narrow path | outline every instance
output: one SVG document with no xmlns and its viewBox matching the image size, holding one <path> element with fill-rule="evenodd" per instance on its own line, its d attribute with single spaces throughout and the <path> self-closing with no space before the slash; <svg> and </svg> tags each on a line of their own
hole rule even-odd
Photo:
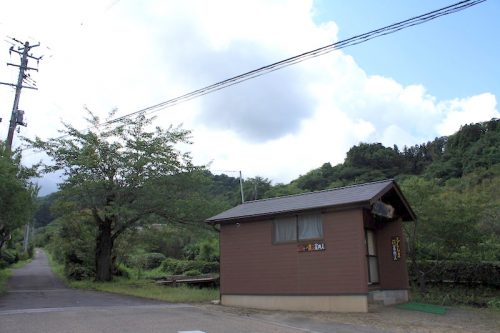
<svg viewBox="0 0 500 333">
<path fill-rule="evenodd" d="M 12 310 L 31 312 L 36 311 L 48 311 L 48 309 L 57 309 L 81 307 L 151 306 L 158 305 L 166 306 L 168 303 L 129 296 L 125 296 L 99 292 L 78 290 L 67 288 L 62 281 L 57 278 L 50 269 L 47 257 L 43 250 L 37 248 L 34 260 L 22 268 L 14 270 L 12 276 L 8 282 L 7 287 L 7 294 L 0 298 L 0 314 L 7 312 L 11 314 Z"/>
</svg>

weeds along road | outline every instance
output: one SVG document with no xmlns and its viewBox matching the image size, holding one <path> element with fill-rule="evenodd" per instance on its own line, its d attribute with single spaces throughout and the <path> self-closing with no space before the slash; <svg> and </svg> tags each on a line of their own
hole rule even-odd
<svg viewBox="0 0 500 333">
<path fill-rule="evenodd" d="M 15 270 L 9 283 L 7 294 L 0 297 L 0 333 L 25 333 L 36 332 L 65 333 L 69 332 L 80 333 L 86 332 L 129 333 L 138 333 L 143 332 L 154 333 L 203 332 L 210 333 L 261 332 L 288 333 L 303 332 L 339 332 L 343 333 L 360 332 L 380 333 L 384 331 L 354 325 L 310 323 L 306 327 L 301 323 L 276 322 L 268 320 L 215 311 L 186 304 L 172 304 L 158 301 L 98 292 L 69 289 L 51 273 L 46 254 L 41 250 L 37 250 L 35 259 L 23 268 Z"/>
</svg>

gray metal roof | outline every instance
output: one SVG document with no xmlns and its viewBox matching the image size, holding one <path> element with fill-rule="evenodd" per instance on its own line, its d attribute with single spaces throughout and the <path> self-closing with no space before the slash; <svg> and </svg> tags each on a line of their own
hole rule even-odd
<svg viewBox="0 0 500 333">
<path fill-rule="evenodd" d="M 376 182 L 361 184 L 321 191 L 281 197 L 246 202 L 212 217 L 205 221 L 209 223 L 216 223 L 231 220 L 271 215 L 288 212 L 292 212 L 320 208 L 340 206 L 358 203 L 360 204 L 369 202 L 375 198 L 377 199 L 389 189 L 397 185 L 393 180 L 385 180 Z"/>
</svg>

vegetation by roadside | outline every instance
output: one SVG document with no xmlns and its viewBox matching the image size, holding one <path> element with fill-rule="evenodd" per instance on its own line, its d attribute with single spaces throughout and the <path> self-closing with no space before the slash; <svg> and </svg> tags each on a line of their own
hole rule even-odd
<svg viewBox="0 0 500 333">
<path fill-rule="evenodd" d="M 7 282 L 10 277 L 12 273 L 12 269 L 20 268 L 22 267 L 31 261 L 31 259 L 25 259 L 27 260 L 22 260 L 17 262 L 9 267 L 8 268 L 0 269 L 0 295 L 1 295 L 7 292 L 6 288 Z"/>
<path fill-rule="evenodd" d="M 410 292 L 412 301 L 431 304 L 447 306 L 460 306 L 480 308 L 488 308 L 496 311 L 500 311 L 500 289 L 483 286 L 470 286 L 454 284 L 445 285 L 442 284 L 438 285 L 427 286 L 427 292 L 422 294 L 417 286 L 413 287 Z"/>
<path fill-rule="evenodd" d="M 211 301 L 219 298 L 219 290 L 214 288 L 204 288 L 200 289 L 185 286 L 175 287 L 161 286 L 155 285 L 154 281 L 143 279 L 137 279 L 115 278 L 113 282 L 96 282 L 88 280 L 80 281 L 72 281 L 69 285 L 75 288 L 95 290 L 135 296 L 171 302 L 194 303 Z"/>
<path fill-rule="evenodd" d="M 207 288 L 201 289 L 184 286 L 176 287 L 161 286 L 156 285 L 152 277 L 157 277 L 157 275 L 146 272 L 142 275 L 129 267 L 127 275 L 130 277 L 117 277 L 111 282 L 98 282 L 88 279 L 78 281 L 69 279 L 64 275 L 64 266 L 56 261 L 50 253 L 47 253 L 52 271 L 71 288 L 101 291 L 134 296 L 171 302 L 194 303 L 211 301 L 219 298 L 219 290 L 215 288 Z"/>
</svg>

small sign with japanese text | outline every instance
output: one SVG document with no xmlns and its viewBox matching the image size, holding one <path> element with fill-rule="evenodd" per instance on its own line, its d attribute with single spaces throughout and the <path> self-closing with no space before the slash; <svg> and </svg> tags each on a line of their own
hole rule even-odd
<svg viewBox="0 0 500 333">
<path fill-rule="evenodd" d="M 395 236 L 391 238 L 391 245 L 392 255 L 393 261 L 398 261 L 401 257 L 401 250 L 400 245 L 401 241 L 399 236 Z"/>
<path fill-rule="evenodd" d="M 320 251 L 324 251 L 326 248 L 324 243 L 311 243 L 307 244 L 299 244 L 297 248 L 298 248 L 298 252 L 309 252 Z"/>
</svg>

